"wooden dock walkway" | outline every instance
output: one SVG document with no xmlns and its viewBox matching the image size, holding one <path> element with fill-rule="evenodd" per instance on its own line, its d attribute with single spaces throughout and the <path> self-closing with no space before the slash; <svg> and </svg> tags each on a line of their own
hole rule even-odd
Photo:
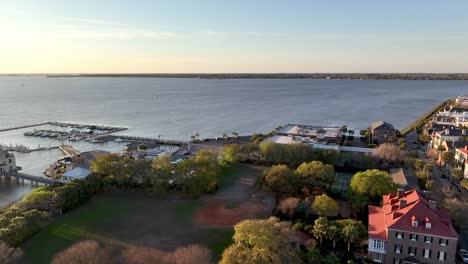
<svg viewBox="0 0 468 264">
<path fill-rule="evenodd" d="M 31 185 L 38 185 L 38 183 L 41 183 L 45 185 L 52 185 L 59 182 L 51 178 L 41 176 L 37 176 L 23 173 L 15 172 L 17 173 L 7 173 L 2 176 L 8 177 L 15 178 L 17 183 L 21 182 L 19 181 L 21 180 L 24 184 L 24 180 L 27 180 L 31 182 Z"/>
<path fill-rule="evenodd" d="M 148 143 L 164 145 L 180 146 L 184 146 L 188 145 L 188 141 L 172 140 L 166 140 L 158 138 L 142 137 L 131 136 L 115 135 L 105 135 L 98 137 L 99 140 L 108 141 L 119 139 L 125 141 L 125 142 L 136 143 Z"/>
<path fill-rule="evenodd" d="M 72 157 L 76 157 L 81 156 L 81 153 L 77 150 L 71 146 L 69 145 L 63 145 L 58 147 L 66 156 Z"/>
</svg>

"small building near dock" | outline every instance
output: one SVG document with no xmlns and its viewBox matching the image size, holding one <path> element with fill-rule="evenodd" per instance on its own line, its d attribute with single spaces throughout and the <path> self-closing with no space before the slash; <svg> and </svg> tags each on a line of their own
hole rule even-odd
<svg viewBox="0 0 468 264">
<path fill-rule="evenodd" d="M 71 181 L 74 180 L 83 180 L 87 178 L 92 172 L 89 170 L 84 168 L 78 167 L 75 168 L 63 174 L 61 178 L 61 181 L 66 183 Z"/>
<path fill-rule="evenodd" d="M 5 173 L 9 173 L 16 172 L 18 169 L 16 165 L 15 156 L 6 150 L 0 148 L 0 175 L 4 174 Z"/>
</svg>

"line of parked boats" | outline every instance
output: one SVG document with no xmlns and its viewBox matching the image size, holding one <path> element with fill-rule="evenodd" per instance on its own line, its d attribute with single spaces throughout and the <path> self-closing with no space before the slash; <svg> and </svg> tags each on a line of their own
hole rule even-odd
<svg viewBox="0 0 468 264">
<path fill-rule="evenodd" d="M 55 130 L 35 130 L 33 131 L 28 131 L 24 133 L 24 136 L 45 137 L 55 139 L 62 141 L 68 140 L 69 141 L 86 141 L 92 143 L 102 143 L 110 141 L 120 142 L 124 142 L 125 140 L 120 138 L 108 137 L 103 137 L 107 133 L 96 133 L 92 130 L 88 130 L 84 131 L 80 130 L 65 131 Z"/>
</svg>

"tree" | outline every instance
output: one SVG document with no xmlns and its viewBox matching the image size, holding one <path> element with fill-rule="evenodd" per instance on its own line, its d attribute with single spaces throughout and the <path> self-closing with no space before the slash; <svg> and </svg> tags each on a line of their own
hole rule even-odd
<svg viewBox="0 0 468 264">
<path fill-rule="evenodd" d="M 453 175 L 456 179 L 461 180 L 463 179 L 463 173 L 462 169 L 457 169 L 453 170 Z"/>
<path fill-rule="evenodd" d="M 198 245 L 191 245 L 187 247 L 178 248 L 170 255 L 171 263 L 176 264 L 195 264 L 204 263 L 209 264 L 211 263 L 212 255 L 211 251 L 205 247 Z"/>
<path fill-rule="evenodd" d="M 367 230 L 363 223 L 359 221 L 351 219 L 346 219 L 342 220 L 338 220 L 338 222 L 342 226 L 342 230 L 341 235 L 344 241 L 348 243 L 348 253 L 350 250 L 351 243 L 358 243 L 365 239 L 365 238 L 367 234 Z"/>
<path fill-rule="evenodd" d="M 321 194 L 323 195 L 316 196 L 312 206 L 313 211 L 320 216 L 324 216 L 333 217 L 337 216 L 340 208 L 339 207 L 336 201 L 325 194 Z"/>
<path fill-rule="evenodd" d="M 358 172 L 351 178 L 349 193 L 352 203 L 356 210 L 361 210 L 370 203 L 375 204 L 381 203 L 380 202 L 382 195 L 394 192 L 398 189 L 398 185 L 395 184 L 390 176 L 387 172 L 374 169 L 362 172 Z"/>
<path fill-rule="evenodd" d="M 157 158 L 153 161 L 152 166 L 153 172 L 151 176 L 151 181 L 152 191 L 158 194 L 162 194 L 166 192 L 170 186 L 171 180 L 174 180 L 175 165 L 171 163 L 173 158 L 169 155 L 162 155 Z"/>
<path fill-rule="evenodd" d="M 348 131 L 346 124 L 345 126 L 344 124 L 341 128 L 341 132 L 344 134 L 346 134 Z"/>
<path fill-rule="evenodd" d="M 464 179 L 462 180 L 460 185 L 466 189 L 468 190 L 468 179 Z"/>
<path fill-rule="evenodd" d="M 223 162 L 227 164 L 234 164 L 240 161 L 241 159 L 241 148 L 239 145 L 235 144 L 230 144 L 232 145 L 227 145 L 222 148 L 222 150 Z"/>
<path fill-rule="evenodd" d="M 451 164 L 453 163 L 455 159 L 454 158 L 454 154 L 452 152 L 448 151 L 449 152 L 444 152 L 442 155 L 442 161 L 446 164 Z"/>
<path fill-rule="evenodd" d="M 404 161 L 406 157 L 406 152 L 395 145 L 390 143 L 386 143 L 382 144 L 377 148 L 373 154 L 373 156 L 387 162 L 392 163 L 390 164 L 400 163 Z"/>
<path fill-rule="evenodd" d="M 341 237 L 341 231 L 342 227 L 339 222 L 335 221 L 331 221 L 327 227 L 325 237 L 333 242 L 333 248 L 337 247 L 336 246 L 336 241 L 340 239 Z"/>
<path fill-rule="evenodd" d="M 0 241 L 0 263 L 3 264 L 10 264 L 19 263 L 20 260 L 23 254 L 22 250 L 19 248 L 14 248 L 10 247 L 5 243 Z"/>
<path fill-rule="evenodd" d="M 236 132 L 232 132 L 232 134 L 233 138 L 237 140 L 239 138 L 239 134 Z"/>
<path fill-rule="evenodd" d="M 335 255 L 336 254 L 330 253 L 332 254 L 328 255 L 327 256 L 323 258 L 322 263 L 323 264 L 340 264 L 341 262 L 340 258 Z"/>
<path fill-rule="evenodd" d="M 290 227 L 290 224 L 286 222 L 280 222 L 279 219 L 273 217 L 266 220 L 245 220 L 239 223 L 234 226 L 235 233 L 233 237 L 234 243 L 223 252 L 220 264 L 267 264 L 296 263 L 298 260 L 298 253 L 295 248 L 294 244 L 296 243 L 293 232 Z"/>
<path fill-rule="evenodd" d="M 293 218 L 295 211 L 298 206 L 300 202 L 300 199 L 295 197 L 288 197 L 280 202 L 277 208 L 279 211 L 285 215 L 286 215 L 291 219 Z"/>
<path fill-rule="evenodd" d="M 442 159 L 442 153 L 446 151 L 445 145 L 444 147 L 441 143 L 437 148 L 437 150 L 439 153 L 439 159 Z M 440 165 L 441 168 L 441 163 L 439 163 Z"/>
<path fill-rule="evenodd" d="M 330 189 L 333 184 L 335 180 L 335 172 L 333 166 L 326 164 L 321 163 L 323 162 L 317 161 L 310 162 L 305 162 L 300 165 L 296 170 L 296 174 L 300 176 L 301 181 L 306 187 L 311 188 L 318 187 L 324 189 Z"/>
<path fill-rule="evenodd" d="M 115 261 L 112 261 L 113 257 L 110 249 L 100 246 L 98 242 L 91 240 L 87 240 L 73 244 L 71 247 L 70 247 L 54 256 L 51 264 L 74 264 L 82 263 L 93 264 L 108 263 L 112 263 Z"/>
<path fill-rule="evenodd" d="M 294 194 L 297 190 L 297 178 L 296 174 L 285 165 L 277 165 L 267 169 L 264 173 L 264 183 L 267 189 L 276 193 L 276 200 L 278 203 L 280 194 L 285 193 L 290 194 Z"/>
<path fill-rule="evenodd" d="M 322 216 L 319 217 L 319 218 L 315 220 L 314 225 L 312 231 L 313 235 L 317 238 L 319 238 L 320 244 L 320 248 L 322 245 L 323 239 L 327 234 L 328 225 L 330 224 L 326 217 Z"/>
<path fill-rule="evenodd" d="M 417 170 L 421 170 L 425 168 L 423 167 L 427 164 L 422 160 L 419 160 L 419 159 L 415 161 L 415 165 L 414 165 Z"/>
<path fill-rule="evenodd" d="M 215 153 L 207 151 L 198 151 L 195 157 L 180 162 L 176 168 L 176 174 L 180 183 L 183 192 L 184 192 L 192 197 L 198 197 L 204 192 L 213 192 L 217 187 L 219 177 L 221 169 L 217 160 L 217 156 Z"/>
</svg>

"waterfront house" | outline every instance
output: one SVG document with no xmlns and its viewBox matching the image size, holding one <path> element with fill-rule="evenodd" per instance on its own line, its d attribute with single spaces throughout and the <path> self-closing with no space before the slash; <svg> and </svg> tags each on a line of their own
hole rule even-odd
<svg viewBox="0 0 468 264">
<path fill-rule="evenodd" d="M 458 106 L 462 108 L 468 108 L 468 95 L 464 95 L 466 96 L 458 96 L 455 101 Z"/>
<path fill-rule="evenodd" d="M 455 263 L 455 259 L 458 237 L 458 235 L 453 226 L 451 220 L 448 210 L 439 207 L 435 201 L 426 199 L 422 194 L 415 190 L 406 191 L 401 189 L 395 194 L 383 195 L 383 206 L 369 206 L 369 218 L 368 234 L 369 238 L 368 253 L 368 257 L 373 261 L 379 263 L 392 264 L 423 263 L 432 264 L 445 262 L 446 263 Z"/>
<path fill-rule="evenodd" d="M 396 129 L 390 124 L 384 121 L 377 121 L 372 123 L 371 122 L 370 129 L 371 133 L 372 141 L 380 144 L 388 142 L 392 142 L 395 140 L 396 136 Z"/>
<path fill-rule="evenodd" d="M 457 166 L 458 167 L 462 169 L 466 170 L 468 159 L 468 145 L 460 148 L 457 148 L 454 156 Z M 466 176 L 465 174 L 465 178 L 467 178 Z"/>
<path fill-rule="evenodd" d="M 306 143 L 318 143 L 328 145 L 332 145 L 336 144 L 342 135 L 341 127 L 321 126 L 306 125 L 292 124 L 287 124 L 275 134 L 278 136 L 286 137 L 290 138 L 290 141 L 298 141 Z"/>
<path fill-rule="evenodd" d="M 431 148 L 437 149 L 444 141 L 464 141 L 463 139 L 467 137 L 468 135 L 468 129 L 463 128 L 463 129 L 453 126 L 447 126 L 444 130 L 432 132 Z"/>
<path fill-rule="evenodd" d="M 444 109 L 438 113 L 433 117 L 432 123 L 437 124 L 443 125 L 462 126 L 468 126 L 468 113 L 467 109 L 465 109 L 457 107 L 451 107 L 447 109 Z"/>
<path fill-rule="evenodd" d="M 16 162 L 15 160 L 15 156 L 6 150 L 0 148 L 0 175 L 4 174 L 5 173 L 9 173 L 16 172 L 17 170 Z"/>
<path fill-rule="evenodd" d="M 61 181 L 66 183 L 71 181 L 74 180 L 83 180 L 87 178 L 92 172 L 89 170 L 84 168 L 78 167 L 77 167 L 73 169 L 69 171 L 68 171 L 62 175 L 61 180 Z"/>
</svg>

